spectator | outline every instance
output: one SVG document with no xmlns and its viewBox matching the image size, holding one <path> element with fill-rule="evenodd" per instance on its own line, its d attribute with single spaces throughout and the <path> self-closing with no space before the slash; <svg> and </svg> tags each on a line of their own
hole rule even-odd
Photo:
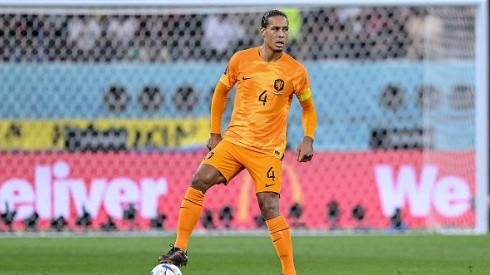
<svg viewBox="0 0 490 275">
<path fill-rule="evenodd" d="M 121 16 L 111 17 L 108 24 L 107 31 L 107 36 L 112 39 L 119 44 L 123 46 L 127 46 L 129 42 L 134 38 L 134 34 L 137 28 L 137 22 L 134 16 L 132 17 L 127 15 Z"/>
<path fill-rule="evenodd" d="M 136 27 L 134 40 L 129 43 L 131 44 L 127 56 L 145 62 L 167 62 L 171 60 L 170 51 L 168 45 L 172 39 L 173 27 L 170 23 L 170 16 L 142 16 Z"/>
<path fill-rule="evenodd" d="M 211 55 L 215 57 L 219 60 L 226 57 L 227 50 L 233 50 L 242 43 L 245 36 L 245 30 L 243 26 L 239 24 L 233 15 L 225 14 L 214 14 L 207 16 L 204 22 L 204 36 L 205 44 L 211 51 Z"/>
<path fill-rule="evenodd" d="M 97 18 L 84 15 L 79 16 L 71 19 L 68 23 L 68 42 L 72 44 L 82 51 L 82 52 L 86 52 L 95 48 L 97 39 L 100 39 L 102 33 L 102 29 L 99 22 Z"/>
<path fill-rule="evenodd" d="M 337 8 L 336 11 L 339 21 L 339 23 L 343 29 L 344 28 L 349 29 L 349 31 L 358 34 L 362 31 L 363 27 L 363 26 L 359 19 L 361 15 L 362 11 L 362 9 L 358 7 L 347 7 L 343 8 Z"/>
<path fill-rule="evenodd" d="M 441 41 L 442 29 L 442 21 L 436 16 L 429 14 L 425 15 L 415 16 L 410 18 L 407 24 L 407 31 L 411 41 L 410 46 L 408 49 L 407 56 L 410 59 L 423 59 L 427 58 L 434 59 L 440 58 Z"/>
</svg>

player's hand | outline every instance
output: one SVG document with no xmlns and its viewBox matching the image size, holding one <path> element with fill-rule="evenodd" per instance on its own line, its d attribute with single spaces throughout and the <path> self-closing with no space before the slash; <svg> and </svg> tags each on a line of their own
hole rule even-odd
<svg viewBox="0 0 490 275">
<path fill-rule="evenodd" d="M 305 136 L 303 140 L 296 150 L 297 152 L 297 161 L 300 162 L 307 162 L 311 160 L 313 156 L 313 138 L 306 136 Z"/>
<path fill-rule="evenodd" d="M 210 150 L 214 149 L 217 145 L 222 139 L 221 134 L 217 134 L 211 133 L 207 143 L 207 148 Z"/>
</svg>

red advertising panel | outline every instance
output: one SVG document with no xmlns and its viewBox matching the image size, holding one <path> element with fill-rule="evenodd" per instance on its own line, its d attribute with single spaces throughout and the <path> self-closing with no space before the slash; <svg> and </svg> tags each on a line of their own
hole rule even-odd
<svg viewBox="0 0 490 275">
<path fill-rule="evenodd" d="M 379 229 L 389 228 L 390 218 L 397 208 L 401 209 L 402 219 L 409 228 L 473 228 L 475 221 L 472 202 L 475 192 L 475 175 L 474 152 L 442 152 L 395 151 L 391 152 L 328 152 L 316 153 L 311 163 L 297 163 L 292 153 L 287 154 L 283 163 L 283 184 L 281 198 L 281 211 L 292 224 L 314 229 L 330 228 L 333 217 L 329 220 L 327 205 L 335 200 L 339 208 L 335 227 L 349 229 L 360 227 Z M 130 227 L 122 212 L 132 203 L 138 211 L 133 226 L 142 230 L 150 229 L 150 220 L 158 214 L 165 214 L 164 229 L 175 229 L 180 200 L 190 182 L 193 173 L 206 151 L 193 152 L 145 153 L 102 153 L 98 154 L 78 153 L 0 153 L 0 212 L 16 211 L 14 229 L 24 230 L 24 221 L 36 211 L 40 219 L 39 227 L 43 230 L 48 229 L 52 220 L 60 216 L 67 218 L 69 227 L 77 231 L 76 219 L 86 210 L 94 217 L 93 228 L 98 228 L 111 216 L 122 231 Z M 257 227 L 256 223 L 259 212 L 256 202 L 253 184 L 247 172 L 242 172 L 226 186 L 215 186 L 206 193 L 204 209 L 209 210 L 216 228 L 224 227 L 218 213 L 224 206 L 229 206 L 233 212 L 232 229 L 252 229 Z M 360 206 L 364 215 L 362 221 L 352 215 L 356 206 Z M 0 221 L 0 229 L 5 229 L 5 224 Z"/>
</svg>

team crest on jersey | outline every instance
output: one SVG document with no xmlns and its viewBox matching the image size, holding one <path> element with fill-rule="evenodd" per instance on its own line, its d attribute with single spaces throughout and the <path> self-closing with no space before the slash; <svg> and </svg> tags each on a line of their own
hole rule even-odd
<svg viewBox="0 0 490 275">
<path fill-rule="evenodd" d="M 275 88 L 274 94 L 276 95 L 280 95 L 284 92 L 282 92 L 284 88 L 284 81 L 281 79 L 276 79 L 274 83 L 274 90 Z"/>
</svg>

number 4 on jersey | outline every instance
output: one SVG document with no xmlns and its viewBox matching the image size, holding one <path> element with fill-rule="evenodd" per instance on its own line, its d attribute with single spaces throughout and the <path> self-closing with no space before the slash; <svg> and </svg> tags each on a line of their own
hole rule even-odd
<svg viewBox="0 0 490 275">
<path fill-rule="evenodd" d="M 267 90 L 265 90 L 259 95 L 258 99 L 261 103 L 262 102 L 263 105 L 265 105 L 267 101 Z"/>
</svg>

